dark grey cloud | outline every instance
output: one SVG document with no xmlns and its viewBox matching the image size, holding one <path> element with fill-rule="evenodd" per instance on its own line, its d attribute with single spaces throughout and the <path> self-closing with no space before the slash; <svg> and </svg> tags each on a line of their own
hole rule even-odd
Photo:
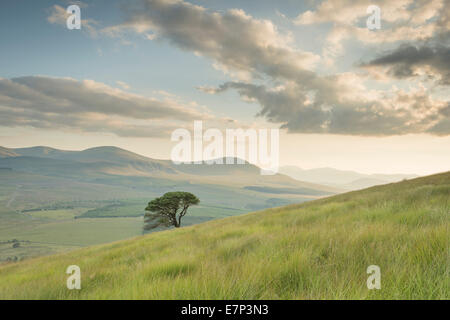
<svg viewBox="0 0 450 320">
<path fill-rule="evenodd" d="M 110 132 L 122 136 L 148 137 L 166 135 L 181 124 L 208 117 L 208 115 L 193 108 L 182 105 L 172 100 L 158 100 L 125 92 L 91 80 L 79 81 L 67 78 L 54 78 L 42 76 L 31 76 L 9 79 L 0 79 L 0 125 L 12 127 L 19 126 L 28 126 L 37 128 L 56 129 L 64 128 L 90 132 Z"/>
<path fill-rule="evenodd" d="M 428 133 L 439 135 L 445 136 L 443 135 L 449 135 L 450 122 L 450 118 L 444 118 L 435 125 L 428 130 Z"/>
<path fill-rule="evenodd" d="M 444 117 L 446 117 L 450 118 L 450 103 L 448 103 L 447 107 L 441 109 L 440 112 Z"/>
<path fill-rule="evenodd" d="M 401 46 L 390 52 L 388 52 L 363 65 L 365 67 L 388 67 L 388 74 L 398 79 L 416 77 L 425 74 L 430 78 L 435 79 L 440 85 L 450 85 L 450 47 L 438 45 L 434 46 L 406 44 Z"/>
<path fill-rule="evenodd" d="M 431 133 L 438 135 L 448 135 L 450 130 L 450 104 L 449 102 L 445 108 L 440 109 L 440 113 L 442 116 L 438 122 L 427 131 Z"/>
</svg>

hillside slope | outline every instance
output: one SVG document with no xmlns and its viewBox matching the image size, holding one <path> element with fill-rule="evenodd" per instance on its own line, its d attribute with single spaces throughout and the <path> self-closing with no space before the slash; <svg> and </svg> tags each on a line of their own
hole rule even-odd
<svg viewBox="0 0 450 320">
<path fill-rule="evenodd" d="M 176 230 L 170 230 L 115 243 L 87 248 L 63 254 L 29 260 L 0 267 L 0 299 L 199 299 L 367 299 L 446 299 L 450 298 L 448 277 L 449 255 L 450 171 L 442 174 L 356 191 L 298 205 L 287 206 L 209 222 Z M 66 267 L 76 264 L 82 269 L 82 289 L 69 291 L 66 287 Z M 366 284 L 367 277 L 366 270 L 369 265 L 378 265 L 381 269 L 381 290 L 368 290 Z"/>
</svg>

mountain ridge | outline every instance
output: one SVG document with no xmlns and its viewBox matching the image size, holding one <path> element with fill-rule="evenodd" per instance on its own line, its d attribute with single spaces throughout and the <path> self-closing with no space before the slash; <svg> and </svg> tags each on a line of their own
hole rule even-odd
<svg viewBox="0 0 450 320">
<path fill-rule="evenodd" d="M 19 170 L 27 170 L 27 172 L 40 173 L 44 170 L 47 174 L 51 174 L 49 165 L 38 159 L 34 164 L 30 162 L 21 166 L 20 163 L 24 163 L 32 157 L 52 160 L 67 161 L 64 169 L 64 162 L 54 162 L 55 167 L 65 171 L 64 176 L 73 176 L 76 170 L 81 170 L 86 173 L 90 171 L 92 175 L 107 174 L 126 176 L 143 176 L 176 179 L 180 178 L 192 181 L 200 181 L 204 179 L 221 184 L 229 184 L 233 182 L 242 187 L 249 181 L 258 183 L 293 187 L 302 187 L 322 189 L 328 192 L 337 193 L 341 191 L 339 188 L 295 180 L 283 174 L 278 174 L 271 176 L 260 176 L 260 168 L 245 161 L 244 164 L 229 165 L 225 164 L 173 164 L 171 160 L 152 159 L 124 149 L 112 146 L 103 146 L 90 148 L 79 151 L 63 150 L 42 146 L 25 148 L 2 148 L 4 157 L 0 157 L 0 167 L 10 167 Z"/>
</svg>

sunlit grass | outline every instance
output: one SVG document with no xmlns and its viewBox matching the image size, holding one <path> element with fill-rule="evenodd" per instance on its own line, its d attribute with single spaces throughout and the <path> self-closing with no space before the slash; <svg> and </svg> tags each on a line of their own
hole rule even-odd
<svg viewBox="0 0 450 320">
<path fill-rule="evenodd" d="M 449 251 L 450 173 L 432 176 L 345 194 L 298 205 L 293 205 L 209 222 L 199 225 L 161 232 L 105 245 L 91 247 L 67 253 L 25 261 L 0 267 L 0 299 L 250 299 L 449 299 Z M 80 266 L 82 274 L 82 289 L 78 291 L 66 289 L 66 267 L 74 264 Z M 366 268 L 373 264 L 381 267 L 381 290 L 368 290 Z"/>
</svg>

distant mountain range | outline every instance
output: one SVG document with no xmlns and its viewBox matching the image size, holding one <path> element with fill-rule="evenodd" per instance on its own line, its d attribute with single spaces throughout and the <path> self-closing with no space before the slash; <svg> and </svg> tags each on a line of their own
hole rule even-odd
<svg viewBox="0 0 450 320">
<path fill-rule="evenodd" d="M 185 164 L 177 165 L 169 160 L 159 160 L 145 157 L 129 151 L 115 147 L 98 147 L 80 151 L 66 151 L 40 146 L 38 147 L 9 149 L 0 146 L 0 167 L 35 173 L 55 176 L 76 177 L 83 175 L 99 176 L 110 175 L 125 176 L 154 177 L 174 180 L 187 179 L 192 181 L 211 182 L 218 184 L 241 186 L 250 184 L 263 186 L 300 188 L 323 191 L 325 193 L 338 193 L 340 189 L 308 183 L 300 182 L 285 175 L 279 174 L 271 176 L 260 175 L 260 168 L 247 162 L 243 164 L 228 165 L 224 164 Z"/>
<path fill-rule="evenodd" d="M 120 193 L 126 199 L 146 197 L 150 199 L 168 191 L 181 190 L 192 192 L 199 196 L 204 204 L 243 210 L 254 210 L 309 200 L 338 193 L 343 190 L 335 187 L 299 181 L 282 174 L 270 176 L 260 174 L 260 168 L 249 163 L 232 165 L 220 164 L 188 164 L 176 165 L 172 161 L 152 159 L 115 147 L 98 147 L 80 151 L 65 151 L 43 146 L 27 148 L 8 148 L 0 147 L 0 180 L 0 186 L 10 187 L 11 182 L 25 187 L 20 189 L 22 197 L 13 203 L 24 209 L 36 208 L 36 199 L 27 204 L 28 199 L 39 198 L 40 204 L 58 199 L 67 203 L 75 199 L 82 201 L 87 199 L 108 200 L 121 198 Z M 25 189 L 29 194 L 29 198 L 25 197 Z"/>
<path fill-rule="evenodd" d="M 347 171 L 330 168 L 302 169 L 295 166 L 284 166 L 279 169 L 280 174 L 269 176 L 260 175 L 260 170 L 257 166 L 247 163 L 240 165 L 201 164 L 191 165 L 187 164 L 175 165 L 169 160 L 159 160 L 146 157 L 120 148 L 107 146 L 92 148 L 81 151 L 66 151 L 43 146 L 26 148 L 10 148 L 0 147 L 0 168 L 9 168 L 25 172 L 70 178 L 77 177 L 87 177 L 99 179 L 109 176 L 151 177 L 172 180 L 185 180 L 194 183 L 209 183 L 243 188 L 260 191 L 267 187 L 280 189 L 293 188 L 297 189 L 296 193 L 328 195 L 346 190 L 353 190 L 418 177 L 413 174 L 364 174 L 353 171 Z M 276 190 L 275 194 L 285 193 Z"/>
<path fill-rule="evenodd" d="M 354 190 L 361 189 L 377 185 L 380 185 L 418 177 L 418 175 L 412 174 L 365 174 L 352 171 L 347 171 L 329 168 L 302 169 L 295 166 L 284 166 L 280 168 L 279 172 L 289 176 L 294 179 L 301 181 L 331 186 L 348 190 Z"/>
</svg>

